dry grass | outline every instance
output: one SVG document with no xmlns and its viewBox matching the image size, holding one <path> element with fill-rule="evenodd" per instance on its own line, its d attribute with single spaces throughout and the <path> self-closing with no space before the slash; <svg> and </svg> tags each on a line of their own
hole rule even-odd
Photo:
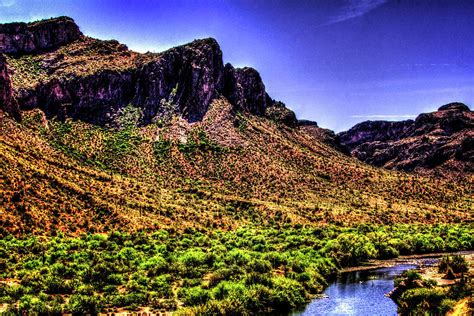
<svg viewBox="0 0 474 316">
<path fill-rule="evenodd" d="M 5 118 L 0 121 L 0 172 L 4 180 L 0 185 L 2 199 L 0 207 L 2 233 L 40 233 L 60 231 L 73 234 L 84 231 L 105 232 L 118 228 L 131 231 L 164 228 L 205 227 L 231 229 L 244 224 L 252 223 L 263 226 L 275 223 L 299 225 L 374 223 L 380 224 L 409 223 L 472 222 L 472 176 L 468 182 L 459 183 L 373 168 L 338 152 L 299 130 L 277 125 L 262 118 L 231 114 L 226 99 L 215 101 L 203 122 L 190 124 L 176 118 L 170 125 L 159 127 L 153 125 L 124 131 L 113 131 L 79 122 L 47 121 L 39 110 L 26 113 L 24 122 L 19 124 Z"/>
</svg>

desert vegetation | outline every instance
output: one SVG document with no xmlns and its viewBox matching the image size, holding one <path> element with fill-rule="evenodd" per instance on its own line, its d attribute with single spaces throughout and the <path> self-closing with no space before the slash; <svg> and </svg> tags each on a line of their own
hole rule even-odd
<svg viewBox="0 0 474 316">
<path fill-rule="evenodd" d="M 3 98 L 8 106 L 0 104 L 0 292 L 0 312 L 42 314 L 136 311 L 207 315 L 224 314 L 240 315 L 295 309 L 320 293 L 341 268 L 357 265 L 371 259 L 387 259 L 401 255 L 473 249 L 473 174 L 453 179 L 380 169 L 363 163 L 320 138 L 323 133 L 333 141 L 336 136 L 330 131 L 311 133 L 300 126 L 292 110 L 268 96 L 260 76 L 255 69 L 226 67 L 217 41 L 211 38 L 200 40 L 159 53 L 137 54 L 116 41 L 104 41 L 84 36 L 70 18 L 59 18 L 31 24 L 31 32 L 16 35 L 17 27 L 8 26 L 7 43 L 14 43 L 2 61 Z M 443 311 L 454 296 L 431 289 L 402 298 L 410 308 L 419 309 L 419 296 L 429 295 L 428 302 L 443 301 Z M 455 256 L 439 267 L 447 274 L 462 273 L 463 265 Z M 60 43 L 47 42 L 64 38 L 65 22 L 72 30 L 71 39 Z M 30 51 L 31 37 L 44 47 Z M 46 27 L 39 33 L 37 26 Z"/>
<path fill-rule="evenodd" d="M 140 310 L 146 307 L 154 311 L 176 310 L 180 313 L 205 314 L 245 314 L 274 309 L 287 310 L 300 306 L 322 290 L 341 267 L 355 265 L 372 258 L 391 258 L 403 254 L 472 249 L 474 242 L 470 228 L 464 225 L 445 225 L 423 226 L 401 225 L 388 226 L 362 225 L 351 228 L 332 226 L 313 228 L 288 225 L 264 229 L 248 226 L 232 231 L 187 229 L 183 232 L 160 230 L 150 233 L 128 233 L 116 231 L 106 234 L 86 234 L 76 237 L 65 236 L 17 238 L 10 235 L 0 240 L 1 262 L 0 299 L 6 310 L 13 312 L 27 311 L 41 313 L 92 313 L 101 311 Z"/>
<path fill-rule="evenodd" d="M 108 231 L 117 227 L 126 227 L 127 231 L 143 230 L 148 231 L 161 228 L 213 227 L 223 229 L 236 229 L 239 225 L 256 224 L 264 226 L 291 224 L 309 225 L 332 224 L 346 226 L 361 223 L 384 225 L 395 223 L 431 223 L 468 222 L 472 216 L 472 198 L 469 194 L 471 182 L 455 182 L 372 168 L 340 153 L 298 130 L 289 128 L 255 117 L 236 116 L 238 121 L 245 121 L 245 128 L 222 123 L 218 115 L 225 112 L 226 101 L 215 102 L 211 114 L 203 122 L 190 125 L 175 119 L 165 126 L 151 125 L 141 127 L 134 124 L 140 113 L 133 108 L 126 108 L 115 126 L 104 128 L 78 121 L 47 119 L 41 111 L 25 112 L 22 124 L 6 119 L 1 120 L 0 156 L 3 162 L 0 166 L 0 172 L 5 180 L 0 185 L 0 190 L 5 201 L 1 206 L 5 213 L 2 226 L 3 234 L 45 233 L 50 234 L 60 231 L 73 234 Z M 235 138 L 231 144 L 218 137 L 224 135 Z"/>
</svg>

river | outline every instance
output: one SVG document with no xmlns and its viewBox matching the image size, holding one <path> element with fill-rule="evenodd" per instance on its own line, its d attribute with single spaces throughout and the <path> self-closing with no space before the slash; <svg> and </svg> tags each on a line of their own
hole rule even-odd
<svg viewBox="0 0 474 316">
<path fill-rule="evenodd" d="M 383 316 L 397 315 L 397 305 L 390 299 L 384 295 L 388 293 L 394 288 L 394 278 L 406 270 L 417 268 L 418 264 L 408 263 L 400 263 L 391 267 L 387 267 L 370 270 L 347 272 L 341 274 L 324 292 L 325 297 L 314 299 L 310 304 L 306 305 L 304 310 L 293 312 L 289 315 L 295 316 L 324 315 L 355 315 L 359 316 L 376 315 L 385 315 Z M 438 260 L 431 258 L 420 259 L 419 262 L 425 265 L 433 264 Z"/>
</svg>

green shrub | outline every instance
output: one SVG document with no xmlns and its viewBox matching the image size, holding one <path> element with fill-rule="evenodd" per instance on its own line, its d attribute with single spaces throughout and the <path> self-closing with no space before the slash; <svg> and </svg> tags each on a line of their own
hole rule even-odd
<svg viewBox="0 0 474 316">
<path fill-rule="evenodd" d="M 178 297 L 183 301 L 186 306 L 192 306 L 196 305 L 205 304 L 209 299 L 210 298 L 209 291 L 204 289 L 199 286 L 195 286 L 197 287 L 187 288 L 181 288 L 178 292 Z"/>
<path fill-rule="evenodd" d="M 93 315 L 100 311 L 100 307 L 101 305 L 100 301 L 97 297 L 93 295 L 74 294 L 70 296 L 68 304 L 66 308 L 70 312 L 74 314 L 91 314 Z"/>
<path fill-rule="evenodd" d="M 48 311 L 45 302 L 38 297 L 30 295 L 25 295 L 20 298 L 18 308 L 20 312 L 30 312 L 37 313 L 42 314 L 40 313 L 45 313 Z"/>
<path fill-rule="evenodd" d="M 294 308 L 303 304 L 306 299 L 305 295 L 305 291 L 302 285 L 295 280 L 289 279 L 285 277 L 275 277 L 272 281 L 273 285 L 269 299 L 271 304 L 275 309 L 280 310 L 288 310 Z"/>
<path fill-rule="evenodd" d="M 447 273 L 451 268 L 453 273 L 464 273 L 468 272 L 469 268 L 469 266 L 467 262 L 463 256 L 459 255 L 455 255 L 453 256 L 443 256 L 439 263 L 438 268 L 439 273 Z"/>
<path fill-rule="evenodd" d="M 160 275 L 160 276 L 153 278 L 150 283 L 150 287 L 152 290 L 157 292 L 161 297 L 170 298 L 172 295 L 172 291 L 171 284 L 172 280 L 170 275 Z"/>
<path fill-rule="evenodd" d="M 402 294 L 398 301 L 401 308 L 402 313 L 407 312 L 413 311 L 416 313 L 420 313 L 429 312 L 435 314 L 437 311 L 438 307 L 442 300 L 446 298 L 446 290 L 437 288 L 416 288 L 408 290 Z"/>
</svg>

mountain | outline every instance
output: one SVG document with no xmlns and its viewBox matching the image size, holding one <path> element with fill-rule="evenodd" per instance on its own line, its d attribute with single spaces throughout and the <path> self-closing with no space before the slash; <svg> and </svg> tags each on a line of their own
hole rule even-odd
<svg viewBox="0 0 474 316">
<path fill-rule="evenodd" d="M 29 24 L 15 23 L 0 25 L 0 32 L 3 37 L 3 43 L 0 47 L 0 52 L 8 55 L 8 65 L 16 71 L 12 79 L 17 101 L 23 109 L 41 108 L 48 116 L 68 117 L 103 126 L 112 124 L 114 120 L 127 105 L 131 105 L 141 110 L 140 124 L 147 124 L 158 121 L 169 114 L 178 113 L 189 122 L 201 121 L 213 100 L 223 95 L 232 103 L 234 111 L 244 111 L 263 116 L 268 114 L 274 119 L 284 118 L 288 124 L 295 124 L 295 115 L 281 103 L 277 103 L 266 94 L 264 85 L 258 72 L 251 68 L 236 69 L 229 64 L 224 66 L 220 47 L 213 38 L 197 40 L 189 44 L 173 48 L 160 54 L 140 54 L 130 51 L 126 46 L 114 41 L 102 41 L 84 36 L 71 18 L 63 17 Z M 8 107 L 7 112 L 13 113 L 12 109 Z"/>
<path fill-rule="evenodd" d="M 473 173 L 467 172 L 457 179 L 374 167 L 351 156 L 341 136 L 310 121 L 298 120 L 289 108 L 269 96 L 258 72 L 250 67 L 236 68 L 223 62 L 221 49 L 215 39 L 202 39 L 158 53 L 138 54 L 115 40 L 104 41 L 85 36 L 71 18 L 63 17 L 30 23 L 0 24 L 0 228 L 0 314 L 116 314 L 247 315 L 295 309 L 315 298 L 342 267 L 354 266 L 371 259 L 385 259 L 404 254 L 468 250 L 474 247 L 472 236 Z M 379 123 L 385 140 L 411 129 L 402 123 Z M 460 105 L 443 110 L 457 114 L 463 125 L 469 112 Z M 363 142 L 375 136 L 364 131 Z"/>
<path fill-rule="evenodd" d="M 396 170 L 442 173 L 449 176 L 451 172 L 461 176 L 474 171 L 474 113 L 463 103 L 451 103 L 441 106 L 436 112 L 420 114 L 415 120 L 394 122 L 382 121 L 367 121 L 358 124 L 347 131 L 338 134 L 341 144 L 348 148 L 352 155 L 360 160 L 378 167 Z"/>
<path fill-rule="evenodd" d="M 466 185 L 437 178 L 429 181 L 423 177 L 373 168 L 345 154 L 337 136 L 331 131 L 320 128 L 315 122 L 298 121 L 293 112 L 269 96 L 258 72 L 251 68 L 236 68 L 223 63 L 221 50 L 215 39 L 203 39 L 159 53 L 140 54 L 115 41 L 103 41 L 84 36 L 70 18 L 62 17 L 28 24 L 17 23 L 0 25 L 2 61 L 2 109 L 0 150 L 3 198 L 2 233 L 53 233 L 57 230 L 74 234 L 85 231 L 103 232 L 118 227 L 131 231 L 143 229 L 201 227 L 213 226 L 228 229 L 247 223 L 292 223 L 296 225 L 413 222 L 456 222 L 470 218 Z"/>
</svg>

